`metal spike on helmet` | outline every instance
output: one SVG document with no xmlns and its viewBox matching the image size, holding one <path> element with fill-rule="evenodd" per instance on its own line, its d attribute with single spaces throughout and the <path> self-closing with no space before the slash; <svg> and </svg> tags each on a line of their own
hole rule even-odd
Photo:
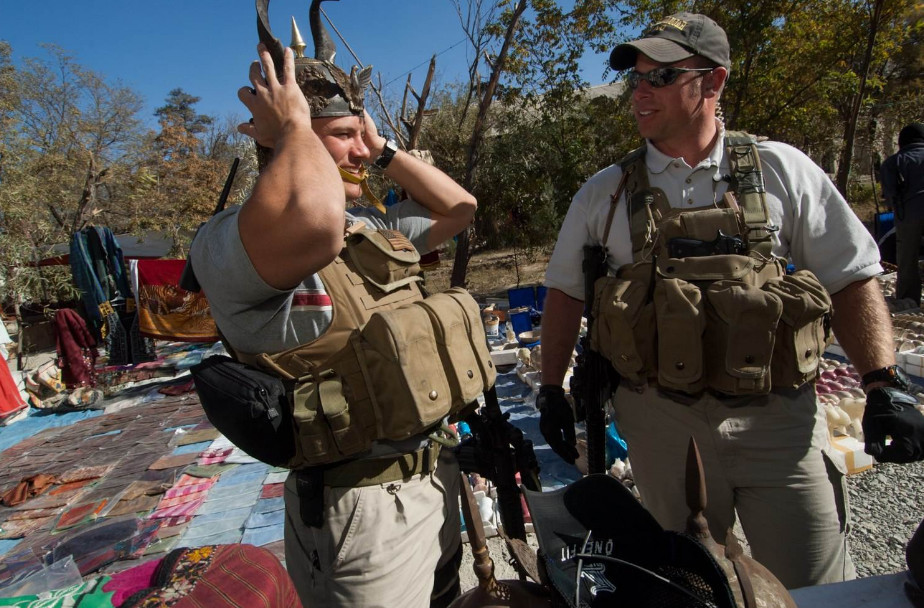
<svg viewBox="0 0 924 608">
<path fill-rule="evenodd" d="M 315 47 L 314 58 L 304 57 L 304 45 L 293 17 L 292 25 L 293 41 L 292 48 L 296 51 L 295 66 L 296 80 L 309 103 L 312 118 L 362 115 L 364 108 L 364 90 L 371 81 L 372 66 L 367 66 L 361 70 L 354 66 L 349 75 L 333 63 L 336 48 L 321 20 L 320 5 L 324 0 L 312 0 L 309 11 L 309 21 Z M 282 43 L 273 36 L 269 23 L 268 12 L 269 0 L 256 0 L 257 28 L 259 37 L 271 54 L 278 74 L 282 72 L 284 49 Z"/>
</svg>

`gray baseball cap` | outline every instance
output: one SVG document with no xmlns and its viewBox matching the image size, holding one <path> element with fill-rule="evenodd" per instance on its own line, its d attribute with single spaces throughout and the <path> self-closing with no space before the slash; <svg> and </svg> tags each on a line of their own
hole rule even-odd
<svg viewBox="0 0 924 608">
<path fill-rule="evenodd" d="M 730 52 L 726 33 L 715 21 L 704 15 L 685 12 L 681 12 L 666 17 L 654 23 L 647 28 L 640 39 L 616 46 L 611 53 L 609 63 L 614 70 L 625 70 L 634 67 L 637 55 L 640 51 L 652 60 L 659 63 L 673 63 L 697 55 L 702 56 L 726 68 L 730 68 Z"/>
</svg>

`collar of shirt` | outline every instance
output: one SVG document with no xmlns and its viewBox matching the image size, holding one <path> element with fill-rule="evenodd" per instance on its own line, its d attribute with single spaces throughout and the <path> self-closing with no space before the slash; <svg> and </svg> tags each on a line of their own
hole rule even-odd
<svg viewBox="0 0 924 608">
<path fill-rule="evenodd" d="M 726 160 L 724 169 L 722 165 L 724 158 L 724 139 L 725 133 L 724 124 L 717 120 L 717 126 L 719 133 L 715 143 L 708 156 L 694 167 L 689 167 L 684 159 L 671 157 L 657 149 L 650 141 L 646 140 L 647 151 L 645 158 L 646 165 L 650 174 L 660 174 L 672 167 L 676 169 L 686 168 L 691 173 L 701 170 L 711 171 L 713 181 L 717 182 L 722 180 L 723 172 L 728 173 L 728 165 Z"/>
</svg>

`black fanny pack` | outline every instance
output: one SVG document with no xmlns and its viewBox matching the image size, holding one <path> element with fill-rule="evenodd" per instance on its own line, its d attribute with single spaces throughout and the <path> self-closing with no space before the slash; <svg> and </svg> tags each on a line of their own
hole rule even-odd
<svg viewBox="0 0 924 608">
<path fill-rule="evenodd" d="M 283 380 L 223 355 L 216 355 L 208 358 L 190 369 L 203 408 L 210 422 L 230 441 L 249 455 L 273 466 L 285 466 L 295 455 L 295 440 L 292 417 Z"/>
</svg>

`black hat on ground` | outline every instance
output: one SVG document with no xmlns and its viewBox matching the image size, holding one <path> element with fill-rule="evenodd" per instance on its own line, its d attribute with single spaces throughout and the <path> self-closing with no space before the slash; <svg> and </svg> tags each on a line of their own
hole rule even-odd
<svg viewBox="0 0 924 608">
<path fill-rule="evenodd" d="M 549 586 L 571 607 L 631 606 L 635 608 L 682 606 L 686 608 L 731 608 L 736 605 L 726 575 L 706 547 L 689 535 L 664 530 L 625 486 L 613 477 L 602 475 L 589 475 L 559 490 L 544 492 L 524 490 L 540 549 L 539 559 Z"/>
<path fill-rule="evenodd" d="M 625 70 L 634 67 L 639 51 L 656 62 L 665 64 L 674 63 L 697 55 L 702 56 L 726 68 L 730 68 L 730 52 L 726 33 L 715 21 L 704 15 L 685 12 L 681 12 L 664 18 L 648 27 L 640 39 L 616 46 L 610 55 L 609 64 L 614 70 Z"/>
</svg>

